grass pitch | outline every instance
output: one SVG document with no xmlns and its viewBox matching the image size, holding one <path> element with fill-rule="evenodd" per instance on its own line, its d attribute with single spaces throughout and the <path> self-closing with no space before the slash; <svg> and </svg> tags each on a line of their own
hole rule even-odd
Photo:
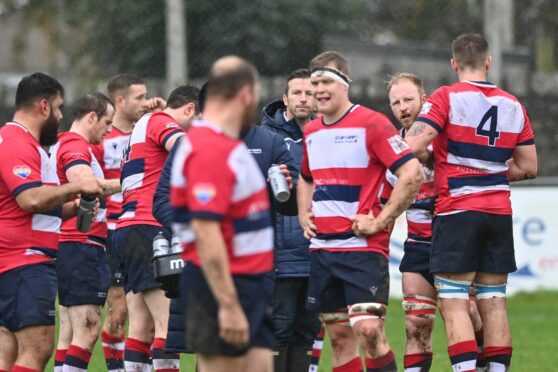
<svg viewBox="0 0 558 372">
<path fill-rule="evenodd" d="M 524 293 L 516 295 L 508 299 L 509 318 L 512 332 L 514 353 L 512 360 L 512 370 L 517 371 L 558 371 L 558 353 L 556 347 L 558 340 L 558 292 L 544 291 L 530 294 Z M 405 334 L 402 310 L 398 299 L 392 299 L 388 311 L 386 326 L 389 341 L 396 354 L 399 370 L 403 369 L 403 359 L 405 339 Z M 433 346 L 434 358 L 431 370 L 433 372 L 451 371 L 448 356 L 443 323 L 440 317 L 438 316 L 433 334 Z M 88 371 L 106 371 L 102 350 L 99 341 L 94 350 Z M 331 348 L 326 341 L 323 351 L 319 371 L 331 371 Z M 181 371 L 194 371 L 194 360 L 192 356 L 183 355 L 181 359 Z M 53 361 L 51 359 L 45 371 L 53 371 Z"/>
</svg>

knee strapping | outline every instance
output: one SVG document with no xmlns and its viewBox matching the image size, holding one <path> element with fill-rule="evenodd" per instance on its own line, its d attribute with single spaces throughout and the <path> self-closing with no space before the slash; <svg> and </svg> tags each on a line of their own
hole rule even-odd
<svg viewBox="0 0 558 372">
<path fill-rule="evenodd" d="M 417 295 L 405 294 L 402 302 L 402 306 L 404 311 L 406 315 L 411 315 L 434 319 L 436 311 L 437 305 L 437 300 L 424 296 Z"/>
<path fill-rule="evenodd" d="M 385 319 L 385 316 L 387 308 L 385 304 L 377 303 L 359 303 L 348 306 L 348 313 L 351 326 L 353 326 L 359 321 L 365 319 Z"/>
<path fill-rule="evenodd" d="M 477 300 L 482 300 L 496 298 L 506 297 L 506 293 L 507 283 L 496 285 L 487 285 L 476 283 L 474 283 L 475 289 L 475 295 Z"/>
<path fill-rule="evenodd" d="M 349 325 L 349 316 L 347 312 L 345 311 L 336 311 L 338 312 L 326 313 L 320 313 L 319 316 L 320 321 L 326 325 L 331 324 Z"/>
<path fill-rule="evenodd" d="M 469 288 L 472 282 L 473 281 L 463 281 L 451 280 L 434 275 L 434 284 L 438 292 L 438 297 L 448 299 L 460 299 L 469 300 Z"/>
</svg>

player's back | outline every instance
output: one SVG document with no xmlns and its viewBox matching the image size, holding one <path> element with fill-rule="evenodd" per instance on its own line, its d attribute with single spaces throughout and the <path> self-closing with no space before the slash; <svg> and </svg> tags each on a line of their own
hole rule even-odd
<svg viewBox="0 0 558 372">
<path fill-rule="evenodd" d="M 440 132 L 434 141 L 435 153 L 436 184 L 439 192 L 436 208 L 438 214 L 452 212 L 458 210 L 475 210 L 483 212 L 499 214 L 511 214 L 511 205 L 509 199 L 509 186 L 506 161 L 512 157 L 515 146 L 534 144 L 534 137 L 527 114 L 517 98 L 494 85 L 486 82 L 472 82 L 464 81 L 439 89 L 432 94 L 422 111 L 418 121 L 424 121 Z"/>
<path fill-rule="evenodd" d="M 122 192 L 123 198 L 122 211 L 117 224 L 117 228 L 139 224 L 162 226 L 152 215 L 153 196 L 155 192 L 159 177 L 168 154 L 165 146 L 168 140 L 176 134 L 183 132 L 177 122 L 170 116 L 162 111 L 157 113 L 144 115 L 135 125 L 131 135 L 128 147 L 125 154 L 121 177 L 122 181 Z"/>
</svg>

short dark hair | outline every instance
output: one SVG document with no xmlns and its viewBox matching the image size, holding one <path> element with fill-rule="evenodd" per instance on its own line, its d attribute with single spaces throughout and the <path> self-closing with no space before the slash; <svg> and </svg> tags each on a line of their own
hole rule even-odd
<svg viewBox="0 0 558 372">
<path fill-rule="evenodd" d="M 482 35 L 475 33 L 466 33 L 458 36 L 452 43 L 452 52 L 453 58 L 461 70 L 468 68 L 475 69 L 482 68 L 488 56 L 488 50 L 489 48 L 488 43 Z"/>
<path fill-rule="evenodd" d="M 297 69 L 290 74 L 287 79 L 284 91 L 284 95 L 288 95 L 289 86 L 289 82 L 292 80 L 297 79 L 309 79 L 310 77 L 310 71 L 307 69 Z"/>
<path fill-rule="evenodd" d="M 168 97 L 166 107 L 174 109 L 181 107 L 189 103 L 194 103 L 196 113 L 200 112 L 199 111 L 199 107 L 198 100 L 200 90 L 196 87 L 188 85 L 182 85 L 173 90 Z"/>
<path fill-rule="evenodd" d="M 259 75 L 254 65 L 244 59 L 238 58 L 239 62 L 236 66 L 223 70 L 216 70 L 212 68 L 210 72 L 207 84 L 207 90 L 206 97 L 220 96 L 226 99 L 231 99 L 246 85 L 253 87 L 259 79 Z"/>
<path fill-rule="evenodd" d="M 127 93 L 130 86 L 135 85 L 145 85 L 145 81 L 137 76 L 132 74 L 127 74 L 125 73 L 114 76 L 109 82 L 107 86 L 107 90 L 108 94 L 112 100 L 115 100 L 116 96 L 121 95 L 125 96 Z"/>
<path fill-rule="evenodd" d="M 87 94 L 79 98 L 74 105 L 73 110 L 73 114 L 74 120 L 80 120 L 89 113 L 93 112 L 97 115 L 99 119 L 103 116 L 107 114 L 108 106 L 114 107 L 114 105 L 110 99 L 102 93 L 96 91 Z"/>
<path fill-rule="evenodd" d="M 25 76 L 19 83 L 17 88 L 15 102 L 15 108 L 18 110 L 33 103 L 39 99 L 45 99 L 49 100 L 59 94 L 62 98 L 64 94 L 64 90 L 61 84 L 55 78 L 43 73 L 37 72 L 30 75 Z"/>
<path fill-rule="evenodd" d="M 335 68 L 347 76 L 349 75 L 349 65 L 347 61 L 343 55 L 336 51 L 325 51 L 312 59 L 309 65 L 309 69 L 311 72 L 315 70 L 326 66 L 331 63 L 334 63 Z"/>
</svg>

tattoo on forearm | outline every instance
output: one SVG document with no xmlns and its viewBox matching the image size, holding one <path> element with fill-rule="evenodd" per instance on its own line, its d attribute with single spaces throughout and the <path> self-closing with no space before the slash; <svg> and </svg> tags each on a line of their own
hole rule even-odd
<svg viewBox="0 0 558 372">
<path fill-rule="evenodd" d="M 406 132 L 405 137 L 414 137 L 419 135 L 423 133 L 427 125 L 426 124 L 422 122 L 417 121 L 409 128 L 410 129 Z"/>
</svg>

